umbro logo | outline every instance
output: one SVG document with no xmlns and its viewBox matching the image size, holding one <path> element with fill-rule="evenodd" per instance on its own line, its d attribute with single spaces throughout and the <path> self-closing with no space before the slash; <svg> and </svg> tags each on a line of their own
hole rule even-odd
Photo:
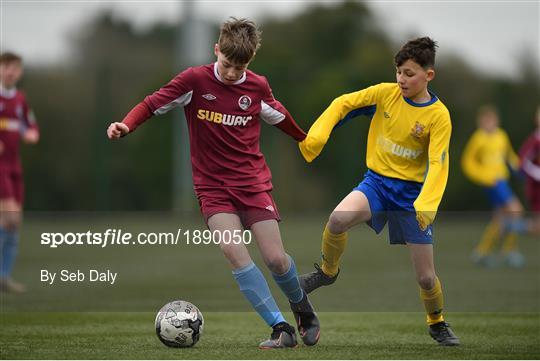
<svg viewBox="0 0 540 361">
<path fill-rule="evenodd" d="M 265 207 L 265 209 L 270 211 L 273 212 L 275 211 L 274 207 L 271 205 L 269 205 Z"/>
<path fill-rule="evenodd" d="M 209 93 L 207 94 L 202 95 L 202 97 L 210 101 L 215 100 L 216 98 L 213 94 Z"/>
<path fill-rule="evenodd" d="M 390 114 L 388 112 L 384 112 L 384 117 L 386 118 L 390 118 Z"/>
</svg>

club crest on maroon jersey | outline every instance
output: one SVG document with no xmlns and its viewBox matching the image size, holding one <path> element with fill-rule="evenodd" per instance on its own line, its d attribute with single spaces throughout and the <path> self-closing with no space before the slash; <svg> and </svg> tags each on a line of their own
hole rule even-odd
<svg viewBox="0 0 540 361">
<path fill-rule="evenodd" d="M 242 95 L 240 98 L 239 97 L 238 104 L 242 110 L 247 110 L 251 104 L 251 102 L 252 102 L 250 97 L 246 95 Z"/>
</svg>

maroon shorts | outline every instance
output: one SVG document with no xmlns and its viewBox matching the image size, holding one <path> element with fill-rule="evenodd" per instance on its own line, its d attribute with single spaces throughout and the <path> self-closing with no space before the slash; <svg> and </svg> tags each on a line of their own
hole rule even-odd
<svg viewBox="0 0 540 361">
<path fill-rule="evenodd" d="M 0 200 L 11 199 L 15 199 L 18 204 L 22 204 L 24 199 L 24 187 L 22 173 L 18 171 L 0 169 Z"/>
<path fill-rule="evenodd" d="M 273 219 L 280 221 L 280 217 L 275 203 L 269 191 L 254 192 L 236 188 L 226 188 L 196 187 L 195 192 L 203 215 L 206 223 L 210 217 L 218 213 L 233 213 L 239 216 L 245 229 L 250 229 L 253 224 L 261 221 Z"/>
<path fill-rule="evenodd" d="M 527 184 L 526 192 L 528 200 L 532 210 L 536 213 L 540 213 L 540 182 L 532 181 L 528 181 Z"/>
</svg>

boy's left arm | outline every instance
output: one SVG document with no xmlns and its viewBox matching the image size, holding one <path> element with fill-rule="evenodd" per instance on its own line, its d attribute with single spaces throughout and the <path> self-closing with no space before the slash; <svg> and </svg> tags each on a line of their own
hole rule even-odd
<svg viewBox="0 0 540 361">
<path fill-rule="evenodd" d="M 286 108 L 277 100 L 274 97 L 267 82 L 264 96 L 261 102 L 261 107 L 260 118 L 268 124 L 275 126 L 298 142 L 300 142 L 306 138 L 306 133 L 300 128 Z"/>
<path fill-rule="evenodd" d="M 445 189 L 447 182 L 449 170 L 449 156 L 448 151 L 451 134 L 451 124 L 449 115 L 436 120 L 430 132 L 429 153 L 429 164 L 427 174 L 421 191 L 414 204 L 417 219 L 421 229 L 425 230 L 434 220 Z"/>
<path fill-rule="evenodd" d="M 24 142 L 30 144 L 36 144 L 39 140 L 39 128 L 34 114 L 32 110 L 28 105 L 25 98 L 23 105 L 23 117 L 24 127 L 23 131 L 22 138 Z"/>
<path fill-rule="evenodd" d="M 520 168 L 520 159 L 519 157 L 514 150 L 507 134 L 506 133 L 507 147 L 507 160 L 513 172 L 518 172 Z"/>
<path fill-rule="evenodd" d="M 520 165 L 523 172 L 529 177 L 540 183 L 540 166 L 533 163 L 533 159 L 537 151 L 538 143 L 534 134 L 530 136 L 522 146 L 519 153 L 520 157 Z"/>
</svg>

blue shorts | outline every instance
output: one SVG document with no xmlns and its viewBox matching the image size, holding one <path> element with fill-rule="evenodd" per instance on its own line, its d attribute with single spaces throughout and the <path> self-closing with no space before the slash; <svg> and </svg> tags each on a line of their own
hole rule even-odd
<svg viewBox="0 0 540 361">
<path fill-rule="evenodd" d="M 498 208 L 507 205 L 514 196 L 512 191 L 507 181 L 505 180 L 498 180 L 494 186 L 485 188 L 486 193 L 491 204 L 494 208 Z"/>
<path fill-rule="evenodd" d="M 421 230 L 416 217 L 416 212 L 413 205 L 419 194 L 423 185 L 422 183 L 401 180 L 380 175 L 368 169 L 363 180 L 354 190 L 362 192 L 367 197 L 371 211 L 372 217 L 368 224 L 378 235 L 382 230 L 388 221 L 390 244 L 404 244 L 408 243 L 421 244 L 432 244 L 432 228 L 431 224 L 425 231 Z"/>
</svg>

